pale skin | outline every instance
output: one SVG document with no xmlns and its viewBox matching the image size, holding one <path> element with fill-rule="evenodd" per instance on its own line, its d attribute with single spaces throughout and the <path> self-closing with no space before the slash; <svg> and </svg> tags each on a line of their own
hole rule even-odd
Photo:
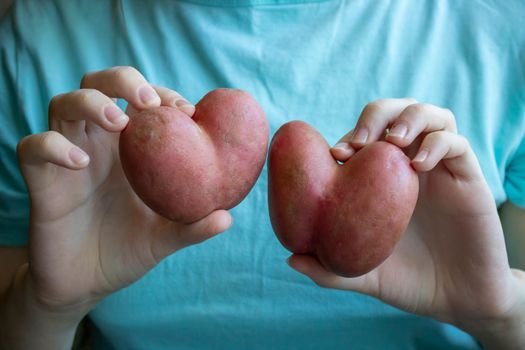
<svg viewBox="0 0 525 350">
<path fill-rule="evenodd" d="M 412 159 L 412 166 L 419 173 L 420 191 L 416 208 L 407 230 L 391 256 L 377 268 L 359 278 L 342 278 L 328 271 L 312 256 L 294 255 L 288 260 L 291 267 L 308 276 L 322 287 L 354 291 L 373 296 L 400 309 L 453 324 L 477 337 L 487 349 L 525 349 L 525 272 L 509 267 L 502 225 L 497 209 L 476 157 L 466 139 L 457 134 L 455 119 L 450 111 L 430 105 L 420 104 L 411 99 L 384 99 L 369 104 L 363 111 L 354 130 L 344 136 L 332 150 L 333 157 L 343 162 L 349 159 L 353 153 L 371 142 L 382 139 L 404 148 Z M 507 231 L 514 241 L 522 242 L 525 235 L 525 211 L 507 202 L 501 209 Z"/>
<path fill-rule="evenodd" d="M 79 90 L 52 98 L 49 111 L 50 132 L 28 136 L 19 143 L 18 152 L 22 173 L 27 185 L 31 201 L 29 244 L 27 252 L 21 251 L 18 259 L 12 257 L 11 270 L 16 276 L 2 276 L 3 281 L 10 280 L 10 290 L 4 291 L 0 311 L 0 349 L 70 349 L 76 327 L 83 316 L 103 298 L 139 279 L 163 258 L 189 245 L 203 241 L 227 229 L 231 223 L 231 216 L 225 210 L 217 210 L 198 222 L 188 225 L 172 222 L 157 215 L 142 203 L 131 189 L 124 177 L 118 157 L 118 136 L 129 120 L 127 114 L 161 104 L 175 106 L 191 116 L 195 109 L 176 92 L 163 88 L 153 89 L 139 72 L 129 67 L 120 67 L 85 75 Z M 112 99 L 118 97 L 127 100 L 130 106 L 124 115 Z M 141 100 L 141 89 L 145 89 L 146 102 Z"/>
<path fill-rule="evenodd" d="M 160 105 L 172 105 L 192 116 L 195 108 L 174 91 L 150 85 L 138 71 L 128 67 L 118 67 L 85 75 L 79 90 L 55 97 L 50 104 L 49 118 L 50 132 L 28 136 L 18 145 L 18 155 L 31 200 L 30 239 L 28 248 L 0 248 L 0 263 L 7 267 L 0 274 L 0 349 L 65 349 L 70 347 L 77 324 L 101 299 L 139 279 L 165 257 L 189 245 L 199 243 L 227 229 L 232 221 L 227 211 L 219 210 L 191 226 L 174 223 L 156 215 L 137 198 L 125 180 L 118 158 L 118 135 L 134 111 Z M 398 308 L 454 324 L 476 336 L 489 349 L 516 349 L 525 346 L 525 274 L 520 270 L 513 270 L 508 266 L 501 221 L 475 156 L 466 140 L 457 134 L 453 115 L 449 111 L 407 99 L 385 99 L 369 104 L 363 111 L 357 125 L 366 127 L 369 133 L 365 141 L 361 132 L 350 132 L 332 151 L 334 158 L 344 161 L 365 144 L 381 138 L 406 149 L 420 178 L 420 196 L 414 216 L 407 231 L 391 257 L 376 269 L 362 277 L 350 279 L 332 275 L 310 256 L 293 255 L 289 261 L 290 265 L 324 287 L 351 290 L 372 295 Z M 524 211 L 509 204 L 502 208 L 505 230 L 522 238 L 525 225 Z M 113 98 L 124 98 L 130 105 L 125 114 L 115 105 Z M 400 137 L 397 123 L 404 121 L 408 129 L 407 137 Z M 149 90 L 148 99 L 141 101 L 141 89 Z M 422 150 L 428 151 L 427 157 L 422 157 Z M 390 128 L 390 133 L 384 136 L 385 128 Z"/>
</svg>

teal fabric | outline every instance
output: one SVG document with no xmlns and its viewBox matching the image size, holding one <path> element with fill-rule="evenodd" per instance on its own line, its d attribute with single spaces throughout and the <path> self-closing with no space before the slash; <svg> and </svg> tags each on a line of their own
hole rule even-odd
<svg viewBox="0 0 525 350">
<path fill-rule="evenodd" d="M 251 92 L 266 110 L 272 133 L 288 120 L 301 119 L 313 124 L 332 143 L 352 128 L 364 104 L 379 98 L 412 96 L 421 101 L 452 109 L 457 118 L 459 131 L 470 140 L 498 205 L 507 200 L 525 208 L 525 34 L 523 1 L 394 0 L 310 1 L 259 0 L 129 1 L 18 1 L 0 24 L 0 181 L 0 244 L 21 246 L 26 240 L 28 202 L 22 179 L 16 167 L 15 145 L 22 136 L 47 130 L 47 105 L 53 95 L 77 89 L 83 73 L 118 65 L 133 65 L 153 83 L 175 89 L 194 102 L 215 87 L 237 87 Z M 272 232 L 267 209 L 267 176 L 265 168 L 254 189 L 240 205 L 232 210 L 234 225 L 228 232 L 202 244 L 183 250 L 168 258 L 139 281 L 107 298 L 91 313 L 96 348 L 109 349 L 478 349 L 476 341 L 456 328 L 429 319 L 404 313 L 374 299 L 354 293 L 322 289 L 284 264 L 289 253 L 282 248 Z"/>
</svg>

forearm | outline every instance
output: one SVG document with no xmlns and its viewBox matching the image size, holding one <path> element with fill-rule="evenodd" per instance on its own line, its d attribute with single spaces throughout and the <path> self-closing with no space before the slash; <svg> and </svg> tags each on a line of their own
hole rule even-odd
<svg viewBox="0 0 525 350">
<path fill-rule="evenodd" d="M 35 297 L 28 273 L 27 265 L 23 265 L 17 272 L 9 289 L 0 302 L 0 349 L 71 349 L 76 329 L 82 318 L 89 310 L 88 306 L 79 307 L 72 310 L 55 310 L 39 303 Z"/>
</svg>

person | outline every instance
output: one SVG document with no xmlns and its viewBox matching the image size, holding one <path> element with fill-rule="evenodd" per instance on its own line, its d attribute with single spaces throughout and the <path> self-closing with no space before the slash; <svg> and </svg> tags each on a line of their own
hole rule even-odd
<svg viewBox="0 0 525 350">
<path fill-rule="evenodd" d="M 523 250 L 525 219 L 525 28 L 522 24 L 525 3 L 515 0 L 501 3 L 485 0 L 475 2 L 439 1 L 198 0 L 186 1 L 16 1 L 0 23 L 1 90 L 0 99 L 1 204 L 0 347 L 4 349 L 58 349 L 71 347 L 77 325 L 88 315 L 93 349 L 337 349 L 479 349 L 525 349 L 525 282 Z M 365 145 L 382 138 L 406 150 L 419 177 L 420 191 L 415 211 L 406 232 L 390 257 L 376 269 L 358 278 L 341 278 L 327 271 L 311 256 L 290 255 L 274 237 L 268 215 L 266 168 L 245 200 L 231 211 L 219 210 L 190 225 L 167 221 L 153 213 L 135 195 L 124 178 L 117 151 L 119 133 L 136 111 L 164 104 L 174 106 L 191 116 L 194 102 L 215 87 L 238 87 L 251 93 L 265 109 L 272 133 L 288 120 L 303 119 L 317 128 L 333 146 L 334 158 L 343 162 Z"/>
</svg>

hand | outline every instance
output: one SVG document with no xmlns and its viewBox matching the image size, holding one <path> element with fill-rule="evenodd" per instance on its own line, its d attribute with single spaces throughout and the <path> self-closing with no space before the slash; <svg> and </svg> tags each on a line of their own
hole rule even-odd
<svg viewBox="0 0 525 350">
<path fill-rule="evenodd" d="M 523 272 L 511 270 L 508 265 L 503 233 L 494 199 L 484 178 L 476 157 L 466 139 L 457 134 L 455 119 L 451 112 L 431 105 L 419 104 L 413 99 L 386 99 L 369 104 L 363 111 L 354 130 L 344 136 L 332 150 L 334 158 L 343 162 L 351 158 L 352 154 L 367 144 L 382 138 L 402 148 L 412 160 L 412 165 L 418 173 L 420 184 L 419 198 L 412 218 L 406 232 L 390 257 L 377 268 L 359 278 L 343 278 L 325 270 L 317 260 L 310 256 L 293 255 L 288 262 L 296 270 L 307 275 L 318 284 L 324 287 L 351 290 L 370 295 L 401 309 L 457 325 L 468 331 L 480 326 L 480 321 L 508 319 L 514 319 L 518 310 L 524 311 L 523 300 L 524 283 L 520 278 Z"/>
<path fill-rule="evenodd" d="M 228 228 L 232 219 L 226 211 L 220 210 L 195 223 L 187 225 L 172 222 L 156 214 L 141 202 L 129 186 L 121 168 L 118 151 L 119 132 L 126 126 L 129 118 L 115 103 L 117 96 L 128 101 L 127 115 L 132 114 L 140 110 L 161 105 L 170 105 L 179 108 L 191 117 L 195 109 L 176 92 L 165 88 L 153 88 L 138 71 L 130 67 L 117 67 L 85 75 L 81 83 L 81 89 L 54 97 L 50 103 L 49 114 L 50 131 L 26 137 L 17 145 L 20 165 L 27 186 L 31 202 L 29 244 L 29 274 L 38 302 L 50 307 L 65 308 L 83 304 L 93 304 L 105 296 L 137 280 L 166 256 L 189 245 L 203 241 Z"/>
</svg>

